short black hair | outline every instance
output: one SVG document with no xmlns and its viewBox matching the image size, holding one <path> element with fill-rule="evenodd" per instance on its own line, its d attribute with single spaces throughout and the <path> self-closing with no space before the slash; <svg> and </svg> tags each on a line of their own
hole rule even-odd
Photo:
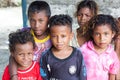
<svg viewBox="0 0 120 80">
<path fill-rule="evenodd" d="M 18 30 L 15 32 L 11 32 L 9 35 L 9 48 L 10 52 L 14 52 L 15 50 L 16 43 L 17 44 L 24 44 L 28 42 L 32 42 L 33 43 L 33 47 L 35 50 L 35 42 L 33 36 L 30 32 L 31 31 L 25 30 L 24 31 L 19 29 L 20 30 Z"/>
<path fill-rule="evenodd" d="M 29 5 L 28 10 L 28 17 L 30 17 L 30 13 L 35 13 L 35 12 L 39 13 L 41 11 L 45 11 L 47 16 L 48 16 L 48 19 L 51 15 L 51 12 L 50 7 L 48 3 L 44 1 L 34 1 Z"/>
<path fill-rule="evenodd" d="M 72 21 L 73 21 L 71 17 L 69 15 L 61 14 L 59 15 L 55 15 L 50 18 L 49 23 L 49 28 L 50 28 L 56 25 L 67 25 L 70 29 L 72 33 Z"/>
</svg>

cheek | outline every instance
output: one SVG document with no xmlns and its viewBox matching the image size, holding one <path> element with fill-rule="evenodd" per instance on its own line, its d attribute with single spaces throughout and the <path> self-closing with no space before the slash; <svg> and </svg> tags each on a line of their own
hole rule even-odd
<svg viewBox="0 0 120 80">
<path fill-rule="evenodd" d="M 18 56 L 14 57 L 15 60 L 19 62 L 20 61 L 23 59 L 20 57 L 16 57 Z"/>
<path fill-rule="evenodd" d="M 81 17 L 77 17 L 77 21 L 80 22 L 81 21 Z"/>
<path fill-rule="evenodd" d="M 53 38 L 50 38 L 53 44 L 57 41 Z"/>
<path fill-rule="evenodd" d="M 35 25 L 35 24 L 30 22 L 30 27 L 33 29 Z"/>
</svg>

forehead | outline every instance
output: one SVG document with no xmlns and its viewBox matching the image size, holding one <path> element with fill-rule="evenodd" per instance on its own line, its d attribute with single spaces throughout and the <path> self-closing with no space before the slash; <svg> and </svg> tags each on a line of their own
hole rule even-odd
<svg viewBox="0 0 120 80">
<path fill-rule="evenodd" d="M 46 13 L 46 11 L 42 10 L 44 11 L 34 12 L 30 12 L 29 18 L 30 17 L 48 17 Z"/>
<path fill-rule="evenodd" d="M 24 50 L 33 49 L 33 43 L 32 42 L 28 42 L 23 44 L 17 43 L 15 46 L 15 50 Z"/>
<path fill-rule="evenodd" d="M 111 26 L 107 24 L 101 24 L 103 25 L 99 25 L 95 27 L 94 32 L 105 32 L 112 31 Z"/>
<path fill-rule="evenodd" d="M 62 33 L 63 32 L 71 32 L 71 30 L 69 26 L 67 25 L 55 25 L 51 27 L 50 30 L 51 34 L 53 32 L 58 32 L 58 31 Z"/>
<path fill-rule="evenodd" d="M 87 7 L 84 7 L 82 8 L 77 12 L 80 13 L 92 14 L 92 10 L 91 9 Z"/>
</svg>

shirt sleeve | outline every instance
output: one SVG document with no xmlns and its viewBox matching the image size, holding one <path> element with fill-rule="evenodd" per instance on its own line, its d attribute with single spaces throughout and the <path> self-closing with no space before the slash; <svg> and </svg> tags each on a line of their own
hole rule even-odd
<svg viewBox="0 0 120 80">
<path fill-rule="evenodd" d="M 113 60 L 111 61 L 113 61 L 111 65 L 110 64 L 110 68 L 109 73 L 113 74 L 117 74 L 119 70 L 120 66 L 120 62 L 117 56 L 116 52 L 113 52 L 112 58 Z"/>
<path fill-rule="evenodd" d="M 81 57 L 81 61 L 80 74 L 80 80 L 87 80 L 87 74 L 86 67 L 84 61 L 83 56 Z"/>
<path fill-rule="evenodd" d="M 43 79 L 44 80 L 49 80 L 49 73 L 48 75 L 49 71 L 48 73 L 47 62 L 47 58 L 45 54 L 41 56 L 40 63 L 41 67 L 40 68 L 40 73 Z"/>
<path fill-rule="evenodd" d="M 42 80 L 42 78 L 40 72 L 40 66 L 38 62 L 36 64 L 36 69 L 37 73 L 36 71 L 37 75 L 37 80 Z"/>
<path fill-rule="evenodd" d="M 2 80 L 10 80 L 10 76 L 8 68 L 8 66 L 7 66 L 4 71 L 2 78 Z"/>
</svg>

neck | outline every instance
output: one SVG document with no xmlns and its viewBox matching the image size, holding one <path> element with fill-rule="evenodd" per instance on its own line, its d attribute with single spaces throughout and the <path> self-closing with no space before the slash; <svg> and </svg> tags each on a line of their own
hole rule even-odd
<svg viewBox="0 0 120 80">
<path fill-rule="evenodd" d="M 47 31 L 41 35 L 36 35 L 34 36 L 38 39 L 43 39 L 47 37 L 48 35 L 48 31 Z"/>
<path fill-rule="evenodd" d="M 66 47 L 66 48 L 62 50 L 58 50 L 54 48 L 52 50 L 54 56 L 60 59 L 64 59 L 70 56 L 73 50 L 73 48 L 69 46 L 70 47 Z"/>
<path fill-rule="evenodd" d="M 97 53 L 100 54 L 106 51 L 107 47 L 103 48 L 101 48 L 98 46 L 94 44 L 94 48 Z"/>
</svg>

